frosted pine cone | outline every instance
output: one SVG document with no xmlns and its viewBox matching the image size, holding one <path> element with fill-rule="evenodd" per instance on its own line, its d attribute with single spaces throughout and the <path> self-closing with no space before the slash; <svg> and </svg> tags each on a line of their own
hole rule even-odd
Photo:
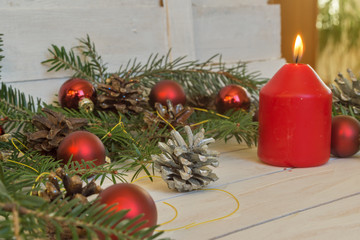
<svg viewBox="0 0 360 240">
<path fill-rule="evenodd" d="M 219 153 L 208 149 L 208 144 L 216 141 L 212 138 L 208 138 L 204 139 L 204 128 L 195 135 L 194 136 L 189 125 L 184 127 L 188 137 L 188 143 L 186 143 L 182 136 L 175 130 L 171 131 L 172 139 L 169 139 L 167 143 L 159 142 L 158 145 L 163 153 L 159 155 L 152 155 L 152 160 L 153 158 L 155 168 L 160 171 L 162 178 L 167 182 L 169 189 L 175 189 L 181 192 L 194 190 L 202 188 L 207 185 L 212 181 L 216 181 L 218 178 L 216 174 L 207 166 L 217 167 L 219 164 L 218 159 Z"/>
</svg>

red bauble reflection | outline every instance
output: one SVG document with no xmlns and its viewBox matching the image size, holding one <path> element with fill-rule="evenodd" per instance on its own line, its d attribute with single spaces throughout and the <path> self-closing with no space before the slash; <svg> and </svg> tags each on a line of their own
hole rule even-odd
<svg viewBox="0 0 360 240">
<path fill-rule="evenodd" d="M 66 165 L 71 157 L 71 161 L 76 161 L 80 163 L 82 162 L 82 158 L 85 162 L 88 161 L 92 161 L 97 166 L 105 163 L 105 148 L 103 144 L 99 138 L 95 135 L 89 132 L 83 131 L 77 131 L 70 134 L 63 139 L 60 144 L 57 150 L 57 159 L 62 161 Z"/>
<path fill-rule="evenodd" d="M 74 78 L 67 80 L 61 87 L 58 94 L 59 104 L 60 102 L 61 107 L 73 108 L 74 109 L 79 109 L 79 104 L 83 101 L 87 100 L 91 100 L 92 103 L 95 104 L 96 98 L 96 92 L 94 86 L 88 81 L 83 79 L 77 78 Z"/>
<path fill-rule="evenodd" d="M 152 227 L 157 224 L 157 211 L 155 203 L 149 193 L 139 186 L 134 184 L 126 183 L 120 183 L 111 186 L 102 191 L 99 195 L 99 202 L 108 206 L 115 204 L 117 204 L 109 210 L 118 212 L 122 210 L 129 209 L 129 212 L 125 215 L 124 219 L 131 219 L 141 214 L 145 215 L 137 221 L 136 221 L 134 225 L 142 221 L 147 221 L 145 224 L 134 230 L 135 232 L 143 228 Z M 112 236 L 112 240 L 117 239 L 116 237 Z"/>
<path fill-rule="evenodd" d="M 333 117 L 332 121 L 331 138 L 331 152 L 334 156 L 343 158 L 352 156 L 359 151 L 359 147 L 360 143 L 359 139 L 360 135 L 360 125 L 359 121 L 352 117 L 348 116 L 343 116 L 341 115 Z"/>
<path fill-rule="evenodd" d="M 168 98 L 172 102 L 174 106 L 181 103 L 183 105 L 185 105 L 186 101 L 186 96 L 184 91 L 181 85 L 178 83 L 174 81 L 170 80 L 163 80 L 154 85 L 150 92 L 149 97 L 149 102 L 152 107 L 154 107 L 155 103 L 158 102 L 165 106 L 167 106 L 166 101 Z"/>
<path fill-rule="evenodd" d="M 5 133 L 5 132 L 2 126 L 0 124 L 0 135 L 6 134 Z"/>
<path fill-rule="evenodd" d="M 242 87 L 238 85 L 233 84 L 224 87 L 220 90 L 216 98 L 215 104 L 216 106 L 216 110 L 220 113 L 224 113 L 229 110 L 232 109 L 236 110 L 243 109 L 247 111 L 250 107 L 250 95 L 245 88 Z"/>
</svg>

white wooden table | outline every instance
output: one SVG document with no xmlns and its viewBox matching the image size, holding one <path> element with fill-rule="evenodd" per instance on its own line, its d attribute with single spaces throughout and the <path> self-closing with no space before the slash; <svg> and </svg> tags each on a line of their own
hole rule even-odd
<svg viewBox="0 0 360 240">
<path fill-rule="evenodd" d="M 211 190 L 182 193 L 174 192 L 168 189 L 166 183 L 160 178 L 155 178 L 153 183 L 147 178 L 143 178 L 133 183 L 140 185 L 150 193 L 156 202 L 158 213 L 158 225 L 170 221 L 158 228 L 166 232 L 161 236 L 173 239 L 270 239 L 327 239 L 360 239 L 360 156 L 356 154 L 353 158 L 341 159 L 331 158 L 328 163 L 320 167 L 295 169 L 275 167 L 264 164 L 257 159 L 256 148 L 249 149 L 245 146 L 233 143 L 214 143 L 211 148 L 220 151 L 220 166 L 214 170 L 220 179 L 206 187 Z"/>
</svg>

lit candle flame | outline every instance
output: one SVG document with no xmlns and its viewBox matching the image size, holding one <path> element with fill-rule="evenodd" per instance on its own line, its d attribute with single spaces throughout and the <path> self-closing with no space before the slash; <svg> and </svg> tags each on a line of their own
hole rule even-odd
<svg viewBox="0 0 360 240">
<path fill-rule="evenodd" d="M 304 47 L 301 36 L 299 35 L 301 34 L 298 34 L 295 41 L 293 55 L 295 63 L 297 63 L 301 60 L 302 54 L 303 56 Z"/>
</svg>

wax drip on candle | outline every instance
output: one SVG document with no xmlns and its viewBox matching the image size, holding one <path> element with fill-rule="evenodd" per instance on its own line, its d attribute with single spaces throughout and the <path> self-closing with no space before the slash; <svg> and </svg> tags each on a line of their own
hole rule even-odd
<svg viewBox="0 0 360 240">
<path fill-rule="evenodd" d="M 301 36 L 298 34 L 295 41 L 293 53 L 294 62 L 297 64 L 301 59 L 303 54 L 304 48 Z"/>
</svg>

